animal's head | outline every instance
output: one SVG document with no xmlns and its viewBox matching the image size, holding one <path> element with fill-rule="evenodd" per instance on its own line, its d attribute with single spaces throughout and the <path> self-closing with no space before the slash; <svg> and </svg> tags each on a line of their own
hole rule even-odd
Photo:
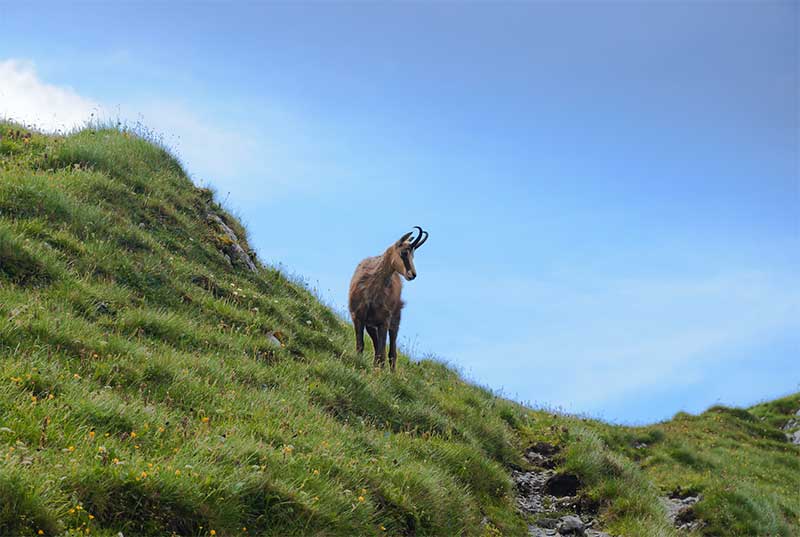
<svg viewBox="0 0 800 537">
<path fill-rule="evenodd" d="M 428 237 L 428 233 L 418 226 L 414 226 L 418 231 L 417 237 L 411 237 L 415 233 L 412 231 L 405 234 L 391 247 L 391 258 L 392 266 L 396 272 L 400 274 L 408 281 L 415 279 L 417 274 L 414 263 L 414 255 L 416 250 L 424 244 Z"/>
</svg>

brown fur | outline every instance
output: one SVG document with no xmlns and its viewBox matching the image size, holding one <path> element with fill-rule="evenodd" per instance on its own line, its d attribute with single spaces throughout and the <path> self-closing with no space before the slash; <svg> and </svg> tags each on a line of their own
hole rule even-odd
<svg viewBox="0 0 800 537">
<path fill-rule="evenodd" d="M 401 275 L 410 281 L 417 277 L 413 259 L 415 249 L 413 243 L 408 241 L 410 233 L 405 235 L 385 251 L 383 255 L 364 259 L 357 267 L 351 281 L 349 291 L 349 307 L 355 330 L 357 352 L 362 353 L 364 346 L 363 333 L 365 329 L 372 340 L 375 351 L 374 365 L 383 367 L 385 363 L 385 349 L 387 332 L 389 336 L 389 359 L 391 371 L 395 370 L 397 354 L 396 343 L 403 305 L 401 298 L 402 284 Z"/>
</svg>

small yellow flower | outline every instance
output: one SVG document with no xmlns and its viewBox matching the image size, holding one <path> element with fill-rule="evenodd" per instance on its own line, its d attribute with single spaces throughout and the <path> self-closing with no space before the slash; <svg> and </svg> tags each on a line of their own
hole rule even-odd
<svg viewBox="0 0 800 537">
<path fill-rule="evenodd" d="M 117 457 L 113 458 L 112 462 L 116 465 L 120 463 L 120 461 Z"/>
<path fill-rule="evenodd" d="M 75 447 L 73 446 L 69 446 L 68 449 L 68 451 L 73 452 L 75 449 Z"/>
<path fill-rule="evenodd" d="M 321 473 L 319 471 L 318 469 L 314 469 L 313 472 L 314 475 L 317 476 Z"/>
<path fill-rule="evenodd" d="M 68 512 L 69 514 L 73 514 L 75 513 L 75 509 L 74 508 L 70 508 Z"/>
<path fill-rule="evenodd" d="M 95 518 L 94 515 L 89 514 L 88 516 L 90 520 L 93 520 Z"/>
<path fill-rule="evenodd" d="M 39 535 L 44 535 L 44 534 L 43 530 L 39 529 L 37 533 Z"/>
<path fill-rule="evenodd" d="M 212 529 L 210 531 L 210 535 L 213 536 L 217 535 L 216 534 L 216 531 Z"/>
<path fill-rule="evenodd" d="M 140 447 L 138 444 L 136 445 L 134 445 L 134 449 L 139 449 Z"/>
<path fill-rule="evenodd" d="M 290 454 L 293 452 L 294 448 L 292 445 L 285 445 L 283 449 L 283 452 L 288 455 L 289 454 Z"/>
<path fill-rule="evenodd" d="M 54 396 L 51 392 L 48 396 L 48 399 L 52 400 L 53 398 L 54 400 Z"/>
<path fill-rule="evenodd" d="M 358 502 L 364 502 L 365 500 L 364 496 L 358 496 Z"/>
<path fill-rule="evenodd" d="M 382 525 L 379 526 L 379 527 L 381 531 L 386 531 L 386 528 Z"/>
<path fill-rule="evenodd" d="M 177 476 L 181 475 L 181 471 L 178 469 L 175 470 L 175 475 Z"/>
<path fill-rule="evenodd" d="M 89 434 L 90 439 L 94 439 L 95 435 L 95 431 L 90 431 Z"/>
<path fill-rule="evenodd" d="M 76 505 L 75 509 L 78 511 L 82 510 L 82 506 L 80 505 Z"/>
<path fill-rule="evenodd" d="M 136 438 L 137 437 L 137 433 L 133 431 L 130 433 L 130 437 L 132 438 Z"/>
<path fill-rule="evenodd" d="M 145 478 L 148 476 L 147 472 L 143 471 L 142 471 L 140 475 L 140 477 Z"/>
<path fill-rule="evenodd" d="M 74 375 L 73 373 L 73 378 L 75 379 L 79 379 L 82 377 L 79 374 L 75 373 Z"/>
</svg>

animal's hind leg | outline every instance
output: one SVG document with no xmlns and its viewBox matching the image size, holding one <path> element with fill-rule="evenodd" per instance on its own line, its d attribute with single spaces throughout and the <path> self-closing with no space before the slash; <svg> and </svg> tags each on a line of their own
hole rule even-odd
<svg viewBox="0 0 800 537">
<path fill-rule="evenodd" d="M 356 340 L 356 351 L 359 355 L 363 352 L 364 346 L 364 323 L 358 319 L 354 319 L 354 325 Z"/>
</svg>

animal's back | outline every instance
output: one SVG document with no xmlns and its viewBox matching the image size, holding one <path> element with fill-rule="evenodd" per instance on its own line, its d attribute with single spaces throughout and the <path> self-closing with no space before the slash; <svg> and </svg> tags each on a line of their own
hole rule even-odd
<svg viewBox="0 0 800 537">
<path fill-rule="evenodd" d="M 351 314 L 356 312 L 364 301 L 364 296 L 371 279 L 377 271 L 380 265 L 381 255 L 364 259 L 357 266 L 352 277 L 349 290 L 349 307 Z"/>
</svg>

